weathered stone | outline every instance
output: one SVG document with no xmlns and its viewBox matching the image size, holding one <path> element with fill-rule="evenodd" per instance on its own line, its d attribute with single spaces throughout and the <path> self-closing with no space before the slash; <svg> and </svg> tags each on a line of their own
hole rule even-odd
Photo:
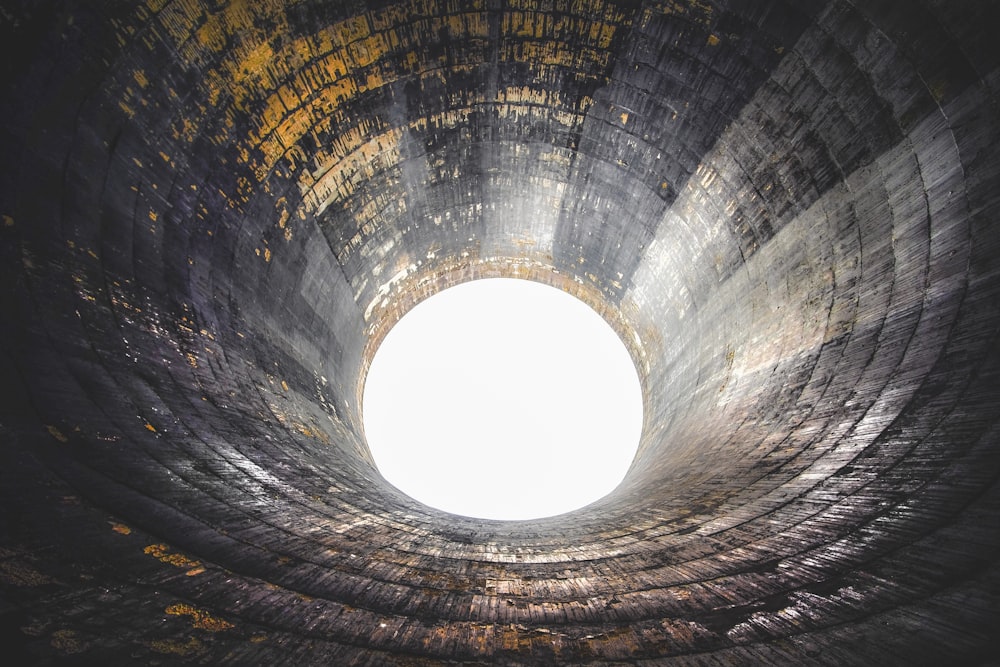
<svg viewBox="0 0 1000 667">
<path fill-rule="evenodd" d="M 979 664 L 997 660 L 1000 529 L 1000 232 L 997 12 L 994 3 L 569 1 L 541 2 L 240 2 L 153 0 L 143 3 L 14 3 L 0 12 L 3 162 L 0 166 L 0 500 L 0 637 L 16 663 L 395 664 Z M 365 369 L 382 336 L 412 305 L 449 285 L 490 275 L 527 278 L 559 286 L 589 303 L 621 333 L 645 384 L 645 430 L 635 465 L 613 495 L 571 514 L 528 522 L 494 522 L 446 515 L 403 496 L 380 478 L 363 441 L 359 401 Z"/>
</svg>

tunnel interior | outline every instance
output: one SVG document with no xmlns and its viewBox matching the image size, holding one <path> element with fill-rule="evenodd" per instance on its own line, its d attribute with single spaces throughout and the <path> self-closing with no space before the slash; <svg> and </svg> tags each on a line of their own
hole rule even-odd
<svg viewBox="0 0 1000 667">
<path fill-rule="evenodd" d="M 10 2 L 0 15 L 4 155 L 0 170 L 1 299 L 0 617 L 5 646 L 26 664 L 556 664 L 995 664 L 1000 600 L 1000 232 L 998 7 L 988 2 L 807 0 L 417 0 L 394 2 L 148 0 L 144 3 Z M 455 516 L 420 504 L 384 482 L 364 442 L 360 397 L 367 368 L 384 335 L 410 308 L 449 286 L 496 276 L 538 281 L 580 298 L 612 325 L 630 352 L 643 386 L 644 422 L 638 453 L 620 487 L 595 503 L 564 515 L 516 523 Z M 519 494 L 517 478 L 496 493 Z"/>
</svg>

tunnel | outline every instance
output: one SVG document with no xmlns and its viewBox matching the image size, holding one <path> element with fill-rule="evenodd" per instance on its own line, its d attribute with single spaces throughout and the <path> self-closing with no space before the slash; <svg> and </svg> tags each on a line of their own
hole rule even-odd
<svg viewBox="0 0 1000 667">
<path fill-rule="evenodd" d="M 998 5 L 988 1 L 720 0 L 231 0 L 6 2 L 0 11 L 3 155 L 0 167 L 0 420 L 0 629 L 4 653 L 17 664 L 436 665 L 1000 665 L 1000 162 Z M 413 500 L 382 479 L 364 438 L 360 395 L 378 343 L 409 309 L 446 288 L 482 278 L 518 278 L 556 287 L 583 301 L 615 328 L 642 383 L 643 427 L 636 457 L 616 490 L 579 510 L 538 520 L 498 521 L 452 515 Z M 512 496 L 523 491 L 514 477 L 481 493 Z"/>
</svg>

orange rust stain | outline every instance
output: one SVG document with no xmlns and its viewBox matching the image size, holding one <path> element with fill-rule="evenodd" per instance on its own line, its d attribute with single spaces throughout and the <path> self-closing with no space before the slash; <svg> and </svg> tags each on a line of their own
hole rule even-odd
<svg viewBox="0 0 1000 667">
<path fill-rule="evenodd" d="M 131 528 L 124 524 L 116 522 L 111 522 L 111 527 L 113 531 L 122 535 L 128 535 L 132 533 Z"/>
</svg>

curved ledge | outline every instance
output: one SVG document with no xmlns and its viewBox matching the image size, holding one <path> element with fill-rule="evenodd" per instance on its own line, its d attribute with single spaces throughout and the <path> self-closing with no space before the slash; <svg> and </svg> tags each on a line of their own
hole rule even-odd
<svg viewBox="0 0 1000 667">
<path fill-rule="evenodd" d="M 446 3 L 202 2 L 151 0 L 145 4 L 93 3 L 56 10 L 43 3 L 7 9 L 1 22 L 4 162 L 0 167 L 0 455 L 0 617 L 11 654 L 28 665 L 65 661 L 342 664 L 975 664 L 997 659 L 1000 435 L 1000 290 L 998 64 L 991 3 L 701 2 Z M 431 510 L 398 493 L 378 476 L 362 438 L 359 392 L 371 355 L 388 328 L 416 303 L 448 285 L 490 275 L 529 278 L 571 291 L 606 318 L 624 339 L 643 376 L 646 427 L 633 469 L 613 495 L 567 516 L 513 523 L 466 519 Z"/>
</svg>

